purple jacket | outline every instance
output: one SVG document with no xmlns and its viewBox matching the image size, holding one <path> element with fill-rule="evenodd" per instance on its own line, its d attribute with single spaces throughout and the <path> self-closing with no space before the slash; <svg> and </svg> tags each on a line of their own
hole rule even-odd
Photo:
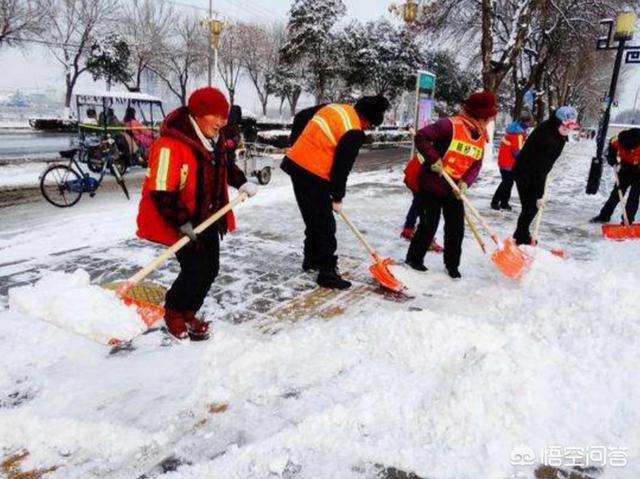
<svg viewBox="0 0 640 479">
<path fill-rule="evenodd" d="M 415 137 L 415 145 L 418 151 L 424 156 L 425 160 L 420 172 L 419 181 L 421 189 L 442 196 L 446 196 L 452 193 L 451 187 L 448 184 L 439 174 L 431 171 L 430 166 L 443 158 L 452 140 L 453 134 L 453 126 L 451 122 L 448 118 L 443 118 L 419 130 Z M 463 176 L 462 180 L 470 187 L 477 178 L 482 166 L 482 161 L 476 161 Z"/>
</svg>

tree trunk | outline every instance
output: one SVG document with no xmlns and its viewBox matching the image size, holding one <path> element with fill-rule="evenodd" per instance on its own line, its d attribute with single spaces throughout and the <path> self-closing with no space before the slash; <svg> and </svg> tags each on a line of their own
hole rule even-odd
<svg viewBox="0 0 640 479">
<path fill-rule="evenodd" d="M 301 92 L 297 91 L 288 95 L 287 99 L 289 103 L 291 116 L 294 117 L 296 113 L 297 107 L 297 105 Z"/>
<path fill-rule="evenodd" d="M 226 88 L 228 89 L 230 105 L 234 105 L 235 97 L 235 89 L 233 88 Z"/>
<path fill-rule="evenodd" d="M 492 5 L 492 0 L 482 0 L 482 31 L 481 48 L 483 85 L 485 89 L 488 89 L 493 91 L 495 82 L 492 66 L 493 42 L 492 32 L 493 28 Z"/>
<path fill-rule="evenodd" d="M 268 97 L 269 96 L 265 95 L 264 100 L 261 100 L 262 109 L 263 113 L 263 117 L 267 117 L 267 113 Z"/>
</svg>

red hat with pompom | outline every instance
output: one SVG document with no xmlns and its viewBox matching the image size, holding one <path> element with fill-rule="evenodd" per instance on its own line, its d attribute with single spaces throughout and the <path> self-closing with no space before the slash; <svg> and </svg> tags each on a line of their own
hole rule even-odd
<svg viewBox="0 0 640 479">
<path fill-rule="evenodd" d="M 478 119 L 487 120 L 497 115 L 497 104 L 495 95 L 492 91 L 486 90 L 474 93 L 467 98 L 464 103 L 464 109 L 466 113 L 473 117 Z"/>
<path fill-rule="evenodd" d="M 229 103 L 224 95 L 219 89 L 211 87 L 204 87 L 194 91 L 189 98 L 188 103 L 188 109 L 190 114 L 195 117 L 199 117 L 207 115 L 217 115 L 226 118 L 228 117 L 229 109 Z"/>
</svg>

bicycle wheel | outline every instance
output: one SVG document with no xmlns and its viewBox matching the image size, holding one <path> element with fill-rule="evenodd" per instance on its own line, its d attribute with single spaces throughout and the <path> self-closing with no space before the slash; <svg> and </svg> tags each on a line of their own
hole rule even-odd
<svg viewBox="0 0 640 479">
<path fill-rule="evenodd" d="M 45 199 L 51 204 L 57 207 L 70 207 L 77 203 L 81 198 L 83 191 L 83 186 L 81 177 L 77 172 L 68 166 L 64 165 L 54 165 L 45 170 L 40 182 L 40 190 Z"/>
</svg>

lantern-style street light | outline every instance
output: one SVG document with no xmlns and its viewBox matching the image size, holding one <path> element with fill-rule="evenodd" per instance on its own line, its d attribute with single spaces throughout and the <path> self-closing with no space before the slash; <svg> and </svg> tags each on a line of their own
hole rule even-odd
<svg viewBox="0 0 640 479">
<path fill-rule="evenodd" d="M 216 18 L 210 18 L 207 23 L 209 28 L 210 36 L 210 48 L 214 51 L 213 74 L 217 71 L 218 65 L 218 54 L 220 37 L 224 28 L 224 23 L 220 20 Z M 212 67 L 209 55 L 209 60 L 208 83 L 210 87 L 212 84 Z"/>
<path fill-rule="evenodd" d="M 596 156 L 592 160 L 586 191 L 587 194 L 596 194 L 599 188 L 600 180 L 602 172 L 603 160 L 602 156 L 604 149 L 611 113 L 611 108 L 615 101 L 615 96 L 620 69 L 625 51 L 626 51 L 625 63 L 640 63 L 640 46 L 627 46 L 626 42 L 633 38 L 637 18 L 634 12 L 625 12 L 617 15 L 614 28 L 614 19 L 600 20 L 601 25 L 605 25 L 608 30 L 607 35 L 599 38 L 596 45 L 596 50 L 617 50 L 608 96 L 603 99 L 605 110 L 599 126 Z M 614 45 L 615 41 L 619 44 Z"/>
<path fill-rule="evenodd" d="M 400 5 L 393 3 L 388 7 L 390 12 L 402 17 L 402 18 L 406 23 L 411 24 L 415 23 L 418 18 L 419 12 L 419 4 L 421 0 L 406 0 Z"/>
</svg>

